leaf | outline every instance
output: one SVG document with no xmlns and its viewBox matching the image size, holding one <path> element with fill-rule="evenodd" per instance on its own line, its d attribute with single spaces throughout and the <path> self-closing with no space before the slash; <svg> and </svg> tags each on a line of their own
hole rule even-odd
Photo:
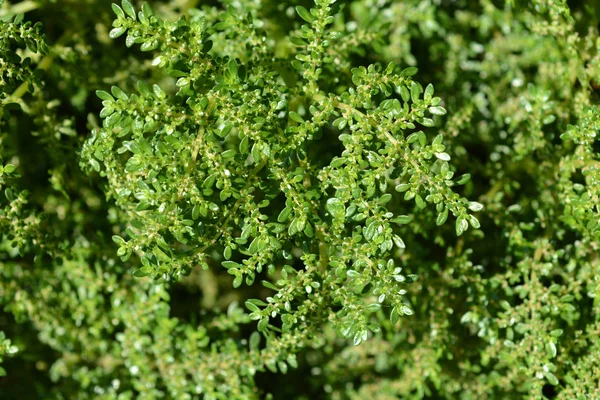
<svg viewBox="0 0 600 400">
<path fill-rule="evenodd" d="M 398 248 L 403 249 L 406 247 L 405 244 L 401 238 L 397 235 L 393 235 L 392 238 L 394 242 L 394 243 Z"/>
<path fill-rule="evenodd" d="M 547 342 L 546 346 L 547 352 L 549 357 L 552 358 L 556 357 L 557 353 L 557 349 L 555 343 L 551 340 Z"/>
<path fill-rule="evenodd" d="M 118 28 L 114 28 L 109 32 L 109 36 L 111 39 L 115 39 L 119 37 L 124 33 L 126 32 L 126 28 L 124 27 L 116 27 Z"/>
<path fill-rule="evenodd" d="M 238 77 L 238 67 L 237 63 L 235 59 L 230 59 L 227 65 L 229 73 L 230 73 L 231 77 L 236 78 Z"/>
<path fill-rule="evenodd" d="M 422 209 L 426 207 L 426 203 L 425 202 L 419 194 L 415 195 L 415 200 L 416 206 L 420 209 Z"/>
<path fill-rule="evenodd" d="M 358 271 L 352 270 L 348 270 L 346 273 L 348 277 L 352 279 L 355 278 L 360 277 L 361 275 Z"/>
<path fill-rule="evenodd" d="M 113 242 L 117 244 L 122 245 L 126 243 L 126 241 L 121 237 L 117 235 L 113 235 L 112 238 Z"/>
<path fill-rule="evenodd" d="M 477 212 L 483 210 L 484 206 L 480 203 L 476 202 L 470 202 L 468 206 L 468 208 L 472 211 Z"/>
<path fill-rule="evenodd" d="M 474 229 L 478 229 L 480 228 L 480 224 L 478 219 L 474 216 L 473 215 L 469 215 L 469 222 Z"/>
<path fill-rule="evenodd" d="M 459 216 L 456 221 L 455 227 L 457 236 L 461 236 L 468 228 L 468 223 L 466 219 L 462 216 Z"/>
<path fill-rule="evenodd" d="M 159 260 L 165 262 L 170 262 L 171 260 L 171 258 L 164 252 L 158 247 L 154 247 L 152 251 L 152 252 L 156 257 Z"/>
<path fill-rule="evenodd" d="M 291 119 L 296 122 L 301 123 L 305 122 L 304 121 L 302 117 L 297 113 L 293 111 L 290 111 L 289 114 L 290 119 Z"/>
<path fill-rule="evenodd" d="M 124 19 L 125 17 L 125 15 L 122 9 L 118 5 L 113 3 L 114 4 L 111 4 L 112 9 L 118 18 L 120 18 Z"/>
<path fill-rule="evenodd" d="M 557 338 L 561 336 L 563 334 L 563 330 L 561 329 L 557 329 L 550 332 L 550 335 Z"/>
<path fill-rule="evenodd" d="M 446 153 L 444 152 L 440 152 L 442 153 L 435 153 L 435 156 L 439 159 L 444 161 L 448 161 L 450 160 L 450 156 Z"/>
<path fill-rule="evenodd" d="M 304 20 L 309 23 L 313 23 L 314 22 L 314 18 L 311 14 L 305 7 L 301 6 L 296 6 L 296 11 L 300 17 Z"/>
<path fill-rule="evenodd" d="M 365 229 L 363 229 L 363 234 L 365 238 L 369 241 L 373 241 L 375 239 L 377 232 L 379 228 L 379 224 L 377 221 L 373 221 L 367 225 Z"/>
<path fill-rule="evenodd" d="M 371 312 L 374 312 L 379 311 L 381 308 L 381 304 L 377 303 L 371 303 L 365 307 L 365 311 L 373 313 Z"/>
<path fill-rule="evenodd" d="M 246 308 L 253 312 L 256 311 L 260 311 L 260 308 L 255 304 L 249 301 L 246 301 L 245 304 Z"/>
<path fill-rule="evenodd" d="M 392 195 L 388 193 L 382 195 L 377 202 L 378 205 L 382 205 L 382 206 L 386 204 L 392 199 Z"/>
<path fill-rule="evenodd" d="M 465 184 L 470 181 L 471 175 L 471 174 L 466 173 L 468 174 L 465 174 L 461 175 L 457 181 L 457 184 L 461 185 Z"/>
<path fill-rule="evenodd" d="M 398 312 L 396 307 L 394 307 L 391 312 L 390 315 L 390 322 L 393 326 L 394 325 L 398 322 L 400 316 Z"/>
<path fill-rule="evenodd" d="M 411 217 L 407 215 L 401 215 L 391 220 L 391 222 L 402 225 L 410 223 L 412 221 L 412 217 Z"/>
<path fill-rule="evenodd" d="M 551 372 L 549 371 L 545 371 L 544 374 L 549 384 L 555 386 L 559 384 L 559 382 L 555 375 Z"/>
<path fill-rule="evenodd" d="M 411 185 L 409 184 L 398 184 L 395 188 L 396 191 L 399 192 L 404 192 L 410 189 Z"/>
<path fill-rule="evenodd" d="M 222 264 L 222 266 L 228 269 L 235 268 L 239 268 L 240 266 L 240 264 L 236 262 L 232 261 L 224 261 L 220 264 Z"/>
<path fill-rule="evenodd" d="M 446 110 L 442 107 L 439 106 L 429 107 L 429 112 L 434 115 L 444 115 L 446 114 Z"/>
<path fill-rule="evenodd" d="M 153 14 L 153 11 L 151 7 L 148 3 L 149 2 L 144 1 L 142 4 L 142 11 L 146 18 L 150 18 Z"/>
<path fill-rule="evenodd" d="M 96 96 L 102 100 L 109 101 L 114 101 L 114 98 L 107 92 L 102 90 L 98 90 L 94 93 L 96 93 Z"/>
<path fill-rule="evenodd" d="M 164 99 L 166 96 L 165 92 L 157 85 L 155 83 L 152 88 L 155 95 L 160 99 Z"/>
<path fill-rule="evenodd" d="M 426 101 L 430 100 L 434 93 L 434 88 L 432 84 L 431 83 L 427 85 L 427 86 L 424 93 L 424 97 Z M 431 107 L 430 110 L 431 112 Z"/>
<path fill-rule="evenodd" d="M 223 257 L 227 260 L 229 260 L 231 258 L 232 254 L 232 248 L 230 246 L 226 246 L 224 249 L 223 253 Z"/>
<path fill-rule="evenodd" d="M 326 203 L 326 207 L 327 211 L 331 214 L 334 219 L 343 219 L 345 215 L 345 207 L 341 200 L 337 198 L 329 198 Z"/>
<path fill-rule="evenodd" d="M 282 223 L 286 222 L 289 218 L 292 212 L 292 208 L 290 207 L 285 207 L 279 214 L 277 220 L 278 222 Z"/>
<path fill-rule="evenodd" d="M 419 122 L 424 126 L 429 127 L 433 127 L 435 126 L 435 122 L 432 119 L 428 118 L 424 118 Z"/>
<path fill-rule="evenodd" d="M 236 275 L 236 276 L 233 282 L 233 288 L 239 288 L 241 285 L 243 280 L 243 276 L 240 274 L 241 275 Z"/>
<path fill-rule="evenodd" d="M 443 225 L 446 221 L 448 217 L 448 212 L 449 212 L 447 207 L 443 207 L 445 208 L 438 214 L 436 221 L 436 225 L 439 226 Z"/>
<path fill-rule="evenodd" d="M 197 220 L 200 217 L 201 213 L 201 207 L 199 204 L 195 204 L 192 210 L 192 218 L 193 220 Z"/>
<path fill-rule="evenodd" d="M 146 272 L 141 269 L 139 269 L 134 271 L 133 271 L 132 275 L 138 278 L 145 277 L 149 276 L 149 273 Z"/>
<path fill-rule="evenodd" d="M 360 345 L 366 338 L 367 331 L 360 331 L 360 330 L 356 332 L 353 338 L 353 344 L 356 346 Z"/>
<path fill-rule="evenodd" d="M 401 77 L 408 77 L 413 76 L 418 73 L 418 68 L 416 67 L 408 67 L 404 69 L 400 74 Z"/>
<path fill-rule="evenodd" d="M 260 343 L 261 337 L 260 333 L 259 333 L 255 331 L 250 336 L 249 343 L 249 347 L 251 351 L 255 351 L 258 350 Z"/>
<path fill-rule="evenodd" d="M 136 14 L 135 10 L 133 6 L 129 1 L 130 0 L 122 0 L 121 4 L 123 9 L 127 15 L 128 15 L 133 19 L 135 20 L 136 18 Z"/>
<path fill-rule="evenodd" d="M 400 94 L 402 99 L 406 104 L 410 99 L 410 93 L 407 87 L 403 85 L 400 88 Z"/>
<path fill-rule="evenodd" d="M 267 317 L 265 317 L 261 319 L 257 325 L 257 328 L 259 332 L 260 332 L 264 331 L 267 327 L 269 322 L 269 318 Z"/>
</svg>

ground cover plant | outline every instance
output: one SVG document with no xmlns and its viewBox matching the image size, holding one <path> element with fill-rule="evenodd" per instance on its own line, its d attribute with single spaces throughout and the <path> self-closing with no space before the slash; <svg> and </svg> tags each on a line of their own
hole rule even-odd
<svg viewBox="0 0 600 400">
<path fill-rule="evenodd" d="M 584 1 L 420 0 L 210 1 L 182 0 L 110 3 L 102 0 L 0 0 L 0 391 L 1 399 L 600 399 L 600 258 L 600 166 L 597 134 L 600 128 L 600 4 Z"/>
</svg>

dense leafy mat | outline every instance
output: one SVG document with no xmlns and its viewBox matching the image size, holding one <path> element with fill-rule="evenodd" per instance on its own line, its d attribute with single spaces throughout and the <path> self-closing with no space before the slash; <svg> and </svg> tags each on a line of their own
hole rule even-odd
<svg viewBox="0 0 600 400">
<path fill-rule="evenodd" d="M 597 135 L 600 128 L 600 7 L 596 2 L 553 0 L 511 1 L 492 0 L 218 1 L 179 0 L 112 4 L 103 0 L 0 0 L 0 376 L 1 399 L 260 399 L 452 399 L 600 399 L 600 285 L 600 162 Z"/>
</svg>

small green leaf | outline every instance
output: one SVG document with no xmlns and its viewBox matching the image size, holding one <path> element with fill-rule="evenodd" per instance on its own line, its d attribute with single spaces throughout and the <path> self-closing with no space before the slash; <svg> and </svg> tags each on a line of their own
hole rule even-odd
<svg viewBox="0 0 600 400">
<path fill-rule="evenodd" d="M 299 16 L 304 20 L 309 23 L 313 23 L 314 22 L 314 18 L 306 8 L 302 6 L 296 6 L 296 10 Z"/>
<path fill-rule="evenodd" d="M 446 110 L 443 107 L 439 106 L 429 107 L 429 112 L 434 115 L 444 115 L 446 114 Z"/>
<path fill-rule="evenodd" d="M 365 307 L 365 311 L 373 313 L 371 312 L 374 312 L 379 311 L 381 308 L 381 304 L 377 303 L 371 303 Z"/>
<path fill-rule="evenodd" d="M 409 184 L 400 184 L 396 186 L 395 189 L 398 192 L 404 192 L 410 189 L 411 185 Z"/>
<path fill-rule="evenodd" d="M 559 382 L 555 375 L 551 372 L 550 371 L 546 371 L 545 373 L 544 371 L 544 376 L 545 376 L 549 384 L 555 386 L 559 384 Z"/>
<path fill-rule="evenodd" d="M 559 338 L 557 337 L 559 337 L 563 334 L 563 330 L 561 329 L 557 329 L 550 332 L 550 334 L 551 336 Z"/>
<path fill-rule="evenodd" d="M 434 88 L 432 84 L 428 84 L 425 90 L 424 95 L 425 100 L 427 101 L 431 99 L 434 93 Z M 431 112 L 431 109 L 430 110 Z"/>
<path fill-rule="evenodd" d="M 296 122 L 301 123 L 305 122 L 304 121 L 302 117 L 297 113 L 293 111 L 290 111 L 289 114 L 290 119 L 291 119 Z"/>
<path fill-rule="evenodd" d="M 158 247 L 154 247 L 152 251 L 152 252 L 156 257 L 159 260 L 165 262 L 170 262 L 171 260 L 171 258 L 164 252 Z"/>
<path fill-rule="evenodd" d="M 470 181 L 471 175 L 467 173 L 468 174 L 461 175 L 457 181 L 457 184 L 461 185 L 465 184 Z"/>
<path fill-rule="evenodd" d="M 119 18 L 125 19 L 125 15 L 122 9 L 118 5 L 113 3 L 111 6 L 113 11 L 116 15 Z"/>
<path fill-rule="evenodd" d="M 433 127 L 435 126 L 435 122 L 432 119 L 428 118 L 423 118 L 420 122 L 423 126 L 428 127 Z"/>
<path fill-rule="evenodd" d="M 445 207 L 444 208 L 438 215 L 436 221 L 437 226 L 439 226 L 443 225 L 446 221 L 448 217 L 448 209 L 449 208 Z"/>
<path fill-rule="evenodd" d="M 419 194 L 415 195 L 415 200 L 416 206 L 420 209 L 422 209 L 426 207 L 426 203 L 425 202 Z"/>
<path fill-rule="evenodd" d="M 241 275 L 236 275 L 236 276 L 233 282 L 233 288 L 239 288 L 241 285 L 243 280 L 243 276 L 240 274 Z"/>
<path fill-rule="evenodd" d="M 408 77 L 413 76 L 418 73 L 418 68 L 416 67 L 408 67 L 404 69 L 400 74 L 401 77 Z"/>
<path fill-rule="evenodd" d="M 472 211 L 477 212 L 483 210 L 483 208 L 484 208 L 482 204 L 477 202 L 470 202 L 468 206 L 468 208 Z"/>
<path fill-rule="evenodd" d="M 551 340 L 547 342 L 546 347 L 547 353 L 550 358 L 552 358 L 556 357 L 557 353 L 557 349 L 555 343 Z"/>
<path fill-rule="evenodd" d="M 390 315 L 390 322 L 393 326 L 394 325 L 398 322 L 400 316 L 398 312 L 396 307 L 394 307 L 391 312 Z"/>
<path fill-rule="evenodd" d="M 378 205 L 382 205 L 382 206 L 386 204 L 392 199 L 392 195 L 388 193 L 382 195 L 377 202 Z"/>
<path fill-rule="evenodd" d="M 109 101 L 114 101 L 114 98 L 107 92 L 102 90 L 98 90 L 94 93 L 96 93 L 96 96 L 102 100 Z"/>
<path fill-rule="evenodd" d="M 153 14 L 153 11 L 151 7 L 148 3 L 149 2 L 144 1 L 142 4 L 142 11 L 146 18 L 150 18 Z"/>
<path fill-rule="evenodd" d="M 353 270 L 348 270 L 346 273 L 349 278 L 356 278 L 362 275 L 357 271 Z"/>
<path fill-rule="evenodd" d="M 267 327 L 269 322 L 269 318 L 267 317 L 265 317 L 261 319 L 257 325 L 257 328 L 259 332 L 260 332 L 264 331 Z"/>
<path fill-rule="evenodd" d="M 157 85 L 155 83 L 152 88 L 155 95 L 160 99 L 164 99 L 166 96 L 165 92 Z"/>
<path fill-rule="evenodd" d="M 136 14 L 135 10 L 133 6 L 129 1 L 130 0 L 122 0 L 121 4 L 123 9 L 127 15 L 128 15 L 133 19 L 135 20 L 136 18 Z"/>
<path fill-rule="evenodd" d="M 411 217 L 407 215 L 401 215 L 391 220 L 391 222 L 402 225 L 410 223 L 412 221 L 412 217 Z"/>
<path fill-rule="evenodd" d="M 469 222 L 474 229 L 478 229 L 480 228 L 480 224 L 478 219 L 474 216 L 473 215 L 469 215 Z"/>
<path fill-rule="evenodd" d="M 260 308 L 256 305 L 253 303 L 249 301 L 246 301 L 245 304 L 247 308 L 248 309 L 253 312 L 256 311 L 260 311 Z"/>
<path fill-rule="evenodd" d="M 406 247 L 405 244 L 401 238 L 397 235 L 393 235 L 392 238 L 394 242 L 394 243 L 398 248 L 403 249 Z"/>
<path fill-rule="evenodd" d="M 114 28 L 109 32 L 109 36 L 111 39 L 115 39 L 119 37 L 124 33 L 126 32 L 126 28 L 124 27 L 116 27 L 118 28 Z"/>
<path fill-rule="evenodd" d="M 112 238 L 113 242 L 117 244 L 122 245 L 126 243 L 126 242 L 122 237 L 117 235 L 113 235 Z"/>
<path fill-rule="evenodd" d="M 89 161 L 90 164 L 95 171 L 98 172 L 100 171 L 100 165 L 98 161 L 92 158 Z"/>
<path fill-rule="evenodd" d="M 292 212 L 292 208 L 290 207 L 285 207 L 280 213 L 277 218 L 278 222 L 282 223 L 286 222 L 289 218 Z"/>
<path fill-rule="evenodd" d="M 444 152 L 440 152 L 442 153 L 435 153 L 435 156 L 439 159 L 444 161 L 448 161 L 450 160 L 450 156 L 446 153 Z"/>
<path fill-rule="evenodd" d="M 238 74 L 238 67 L 237 63 L 235 59 L 230 59 L 227 65 L 229 73 L 230 73 L 231 77 L 236 78 L 237 78 Z"/>
<path fill-rule="evenodd" d="M 142 270 L 143 269 L 140 269 L 133 271 L 132 275 L 139 278 L 149 276 L 149 272 L 148 274 L 147 272 Z"/>
<path fill-rule="evenodd" d="M 466 219 L 462 216 L 459 216 L 456 221 L 455 228 L 456 226 L 456 232 L 457 236 L 461 236 L 468 228 L 468 223 Z"/>
<path fill-rule="evenodd" d="M 400 94 L 403 101 L 406 103 L 410 100 L 410 93 L 407 87 L 403 85 L 401 85 L 399 91 L 400 89 Z"/>
<path fill-rule="evenodd" d="M 331 214 L 334 219 L 340 219 L 344 218 L 345 214 L 345 207 L 343 203 L 342 203 L 340 199 L 334 197 L 327 200 L 326 207 L 327 211 Z"/>
<path fill-rule="evenodd" d="M 250 336 L 249 342 L 249 346 L 250 350 L 255 351 L 257 351 L 259 347 L 261 338 L 261 334 L 255 331 Z"/>
</svg>

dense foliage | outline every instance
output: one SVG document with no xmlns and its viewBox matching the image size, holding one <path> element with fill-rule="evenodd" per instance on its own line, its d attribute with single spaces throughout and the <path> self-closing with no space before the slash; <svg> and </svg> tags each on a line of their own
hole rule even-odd
<svg viewBox="0 0 600 400">
<path fill-rule="evenodd" d="M 596 137 L 600 128 L 600 5 L 587 1 L 415 0 L 216 1 L 178 0 L 114 4 L 101 0 L 0 0 L 0 376 L 0 398 L 181 399 L 394 399 L 453 398 L 600 399 L 600 259 L 600 148 Z"/>
</svg>

